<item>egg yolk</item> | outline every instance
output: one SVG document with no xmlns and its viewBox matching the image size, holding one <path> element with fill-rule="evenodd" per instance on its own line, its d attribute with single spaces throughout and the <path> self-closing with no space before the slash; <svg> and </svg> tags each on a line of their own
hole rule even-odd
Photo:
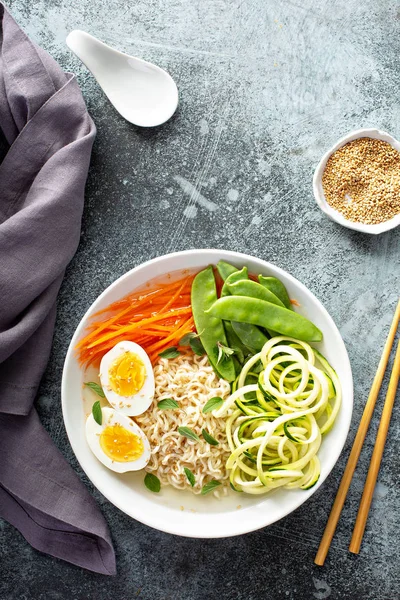
<svg viewBox="0 0 400 600">
<path fill-rule="evenodd" d="M 108 426 L 103 430 L 100 436 L 100 445 L 105 454 L 112 460 L 116 462 L 129 462 L 137 460 L 144 452 L 143 440 L 138 436 L 117 423 L 113 425 Z"/>
<path fill-rule="evenodd" d="M 137 355 L 131 352 L 127 351 L 113 361 L 109 369 L 109 384 L 111 388 L 117 395 L 127 397 L 136 394 L 143 386 L 145 380 L 146 370 L 144 364 Z"/>
</svg>

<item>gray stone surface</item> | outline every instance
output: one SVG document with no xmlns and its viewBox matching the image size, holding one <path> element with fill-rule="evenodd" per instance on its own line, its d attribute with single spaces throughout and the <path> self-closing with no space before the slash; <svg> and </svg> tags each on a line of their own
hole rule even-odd
<svg viewBox="0 0 400 600">
<path fill-rule="evenodd" d="M 0 599 L 5 600 L 93 599 L 190 600 L 302 600 L 325 599 L 396 600 L 400 598 L 398 530 L 400 526 L 399 466 L 398 455 L 400 412 L 397 403 L 361 554 L 354 557 L 347 549 L 381 410 L 377 410 L 325 568 L 315 567 L 313 560 L 371 382 L 399 293 L 400 271 L 400 229 L 377 237 L 353 233 L 326 219 L 314 203 L 311 184 L 313 171 L 322 153 L 340 136 L 358 127 L 378 126 L 400 137 L 399 3 L 388 0 L 300 0 L 224 0 L 112 0 L 8 0 L 8 4 L 20 25 L 67 69 L 76 73 L 98 130 L 88 182 L 80 248 L 68 270 L 60 296 L 53 352 L 37 401 L 41 417 L 53 439 L 96 497 L 110 526 L 119 560 L 116 579 L 92 574 L 34 551 L 9 524 L 0 523 Z M 326 306 L 345 339 L 354 372 L 355 408 L 350 437 L 340 461 L 322 488 L 293 514 L 267 529 L 234 539 L 201 541 L 162 534 L 128 518 L 102 497 L 81 473 L 66 437 L 60 410 L 60 384 L 63 361 L 70 337 L 86 309 L 105 287 L 127 270 L 145 260 L 170 251 L 198 247 L 215 247 L 247 252 L 276 263 L 306 284 Z M 70 54 L 63 40 L 74 27 L 84 29 L 127 52 L 158 63 L 175 77 L 180 91 L 180 109 L 168 124 L 153 130 L 139 129 L 120 119 L 85 68 Z M 212 211 L 201 206 L 199 193 L 211 203 Z"/>
</svg>

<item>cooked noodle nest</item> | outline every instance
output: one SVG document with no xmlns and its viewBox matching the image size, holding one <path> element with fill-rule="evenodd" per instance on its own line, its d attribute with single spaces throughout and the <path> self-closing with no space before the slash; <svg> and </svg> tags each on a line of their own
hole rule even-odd
<svg viewBox="0 0 400 600">
<path fill-rule="evenodd" d="M 226 467 L 227 460 L 231 452 L 226 436 L 226 418 L 217 418 L 211 412 L 205 414 L 201 411 L 208 400 L 216 396 L 226 399 L 230 393 L 230 386 L 228 382 L 218 377 L 209 363 L 206 356 L 200 357 L 188 352 L 173 359 L 160 358 L 154 368 L 155 384 L 155 395 L 153 403 L 146 412 L 135 419 L 148 438 L 152 449 L 150 461 L 145 469 L 160 479 L 162 485 L 170 485 L 181 490 L 185 489 L 197 494 L 201 493 L 202 487 L 211 480 L 218 480 L 222 485 L 215 489 L 213 493 L 217 498 L 228 494 L 229 477 Z M 160 410 L 156 404 L 165 398 L 172 398 L 179 403 L 179 409 L 171 410 Z M 191 440 L 177 432 L 179 427 L 188 427 L 199 436 L 200 441 Z M 218 446 L 212 446 L 201 437 L 203 428 L 219 442 Z M 195 476 L 195 486 L 191 487 L 184 470 L 186 466 Z"/>
</svg>

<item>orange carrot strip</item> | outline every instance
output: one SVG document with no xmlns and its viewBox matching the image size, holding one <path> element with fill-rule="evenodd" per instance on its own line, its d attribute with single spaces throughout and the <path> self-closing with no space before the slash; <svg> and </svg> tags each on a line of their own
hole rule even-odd
<svg viewBox="0 0 400 600">
<path fill-rule="evenodd" d="M 145 319 L 139 323 L 136 323 L 122 327 L 119 331 L 121 335 L 124 333 L 132 332 L 139 327 L 158 320 L 162 320 L 167 315 L 155 315 L 155 316 Z M 89 349 L 95 347 L 99 345 L 103 342 L 110 339 L 116 337 L 116 332 L 112 331 L 104 335 L 87 346 Z M 177 310 L 172 309 L 170 312 L 170 316 L 177 316 L 183 314 L 187 314 L 191 312 L 191 307 L 184 307 L 186 308 L 176 309 Z"/>
<path fill-rule="evenodd" d="M 138 306 L 139 305 L 144 304 L 149 301 L 149 296 L 155 297 L 162 292 L 164 292 L 164 288 L 159 288 L 155 290 L 150 290 L 146 293 L 144 292 L 140 293 L 140 291 L 137 296 L 129 295 L 122 299 L 115 302 L 107 307 L 96 312 L 93 317 L 120 309 L 127 305 L 132 307 L 134 305 Z"/>
<path fill-rule="evenodd" d="M 181 293 L 187 283 L 189 278 L 184 279 L 184 280 L 181 285 L 175 293 L 168 301 L 165 306 L 161 309 L 160 313 L 165 313 L 167 309 L 171 306 Z"/>
<path fill-rule="evenodd" d="M 162 340 L 151 345 L 151 351 L 158 349 L 172 340 L 180 340 L 184 333 L 190 332 L 194 324 L 192 324 L 190 328 L 188 324 L 189 320 L 183 323 L 178 329 L 173 332 L 168 336 Z"/>
<path fill-rule="evenodd" d="M 106 328 L 112 323 L 113 323 L 123 316 L 123 315 L 131 310 L 131 307 L 129 306 L 114 317 L 108 321 L 104 322 L 103 325 L 101 325 L 96 328 L 84 338 L 77 344 L 77 347 L 79 347 L 86 343 L 93 337 L 95 336 Z"/>
<path fill-rule="evenodd" d="M 89 351 L 82 353 L 79 359 L 80 364 L 89 364 L 88 360 L 92 361 L 93 359 L 97 358 L 101 359 L 104 355 L 106 353 L 120 341 L 125 341 L 127 337 L 123 336 L 122 337 L 100 347 L 96 347 L 93 351 Z M 149 342 L 153 342 L 155 339 L 146 337 L 133 340 L 144 348 Z"/>
<path fill-rule="evenodd" d="M 156 289 L 143 289 L 127 296 L 96 313 L 94 317 L 107 314 L 106 318 L 92 321 L 86 329 L 86 335 L 78 344 L 76 348 L 79 356 L 79 362 L 83 365 L 93 364 L 101 359 L 103 355 L 117 343 L 125 339 L 134 341 L 142 346 L 149 354 L 152 361 L 157 360 L 160 349 L 169 345 L 171 341 L 178 343 L 184 333 L 194 329 L 194 322 L 191 314 L 190 297 L 191 287 L 194 276 L 189 275 L 182 279 L 158 285 Z"/>
</svg>

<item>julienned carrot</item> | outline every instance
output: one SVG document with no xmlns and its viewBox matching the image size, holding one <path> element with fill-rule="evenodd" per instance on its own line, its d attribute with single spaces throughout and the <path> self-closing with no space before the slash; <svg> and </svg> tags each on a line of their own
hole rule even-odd
<svg viewBox="0 0 400 600">
<path fill-rule="evenodd" d="M 184 333 L 194 330 L 193 320 L 187 320 L 182 323 L 180 329 L 179 327 L 174 333 L 175 339 L 167 342 L 163 339 L 163 345 L 159 347 L 155 353 L 152 350 L 153 345 L 157 338 L 148 336 L 140 336 L 138 331 L 134 332 L 136 335 L 129 336 L 129 339 L 139 344 L 147 350 L 153 363 L 158 359 L 158 353 L 172 345 L 178 345 L 180 339 L 183 337 Z M 85 353 L 82 354 L 81 361 L 82 364 L 91 364 L 97 360 L 100 361 L 101 357 L 117 343 L 127 339 L 127 335 L 123 335 L 118 338 L 113 339 L 107 343 L 92 349 L 88 349 Z M 179 329 L 182 331 L 178 333 Z"/>
<path fill-rule="evenodd" d="M 136 330 L 129 336 L 124 333 L 120 333 L 115 337 L 104 342 L 100 345 L 92 348 L 87 348 L 87 352 L 96 352 L 105 350 L 112 347 L 120 341 L 128 339 L 137 343 L 148 342 L 150 346 L 159 341 L 168 348 L 168 342 L 171 338 L 171 334 L 175 338 L 176 336 L 183 337 L 184 333 L 194 330 L 194 322 L 190 319 L 179 321 L 169 336 L 161 335 L 149 335 L 146 333 L 142 336 L 142 331 Z M 183 327 L 185 330 L 180 336 L 180 332 Z"/>
<path fill-rule="evenodd" d="M 149 302 L 148 296 L 151 296 L 156 293 L 164 292 L 164 289 L 153 292 L 148 292 L 147 296 L 141 296 L 137 299 L 132 297 L 127 306 L 117 313 L 115 316 L 104 322 L 88 334 L 78 345 L 78 347 L 83 344 L 81 342 L 86 342 L 90 339 L 95 336 L 113 323 L 117 322 L 121 318 L 130 311 L 132 310 L 132 303 L 135 299 L 135 307 L 136 309 L 144 305 Z M 99 316 L 101 314 L 112 311 L 114 306 L 115 307 L 125 305 L 128 300 L 121 300 L 100 311 L 97 312 L 93 317 Z"/>
<path fill-rule="evenodd" d="M 153 290 L 149 287 L 127 296 L 96 313 L 88 327 L 86 336 L 79 342 L 76 348 L 80 363 L 85 366 L 101 361 L 101 357 L 117 343 L 124 340 L 134 341 L 142 346 L 148 352 L 152 362 L 156 361 L 160 352 L 171 345 L 177 345 L 184 333 L 195 330 L 190 303 L 190 297 L 191 287 L 194 276 L 187 277 L 171 283 L 159 284 Z"/>
<path fill-rule="evenodd" d="M 179 341 L 183 337 L 184 333 L 191 331 L 194 326 L 193 318 L 186 322 L 178 329 L 171 333 L 169 336 L 162 340 L 153 344 L 153 345 L 148 348 L 150 352 L 158 349 L 165 344 L 174 340 Z"/>
<path fill-rule="evenodd" d="M 77 347 L 79 347 L 84 343 L 82 342 L 86 342 L 94 337 L 103 330 L 108 327 L 119 319 L 130 310 L 129 306 L 105 323 L 95 329 L 82 340 L 78 343 Z"/>
<path fill-rule="evenodd" d="M 191 307 L 185 307 L 178 309 L 172 309 L 167 313 L 159 315 L 159 314 L 156 315 L 147 319 L 143 319 L 142 321 L 124 326 L 121 326 L 118 332 L 112 331 L 89 344 L 87 348 L 92 348 L 112 338 L 122 334 L 129 333 L 146 325 L 155 321 L 161 320 L 166 317 L 174 317 L 179 315 L 191 313 Z"/>
<path fill-rule="evenodd" d="M 149 302 L 152 297 L 156 298 L 159 295 L 164 292 L 164 288 L 160 288 L 158 289 L 144 292 L 138 296 L 130 295 L 123 299 L 116 302 L 101 310 L 96 312 L 92 317 L 97 317 L 103 314 L 117 310 L 123 310 L 125 307 L 132 308 L 133 302 L 136 307 Z"/>
<path fill-rule="evenodd" d="M 165 313 L 167 310 L 174 302 L 180 295 L 188 279 L 187 277 L 182 283 L 181 285 L 175 293 L 168 301 L 166 305 L 161 309 L 161 313 Z"/>
</svg>

